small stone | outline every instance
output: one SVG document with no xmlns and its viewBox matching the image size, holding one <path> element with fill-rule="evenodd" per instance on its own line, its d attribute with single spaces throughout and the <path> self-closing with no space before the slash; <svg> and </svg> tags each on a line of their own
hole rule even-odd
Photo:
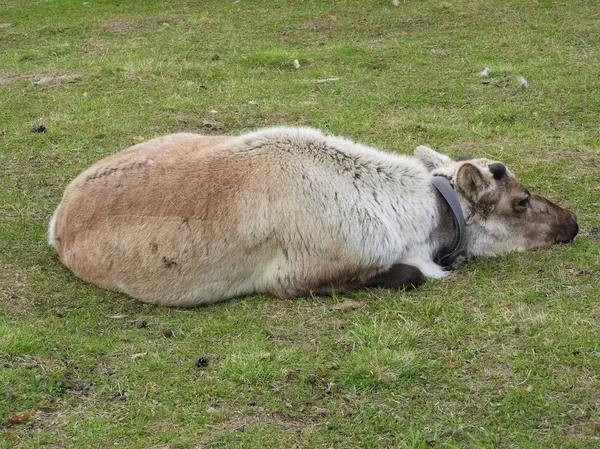
<svg viewBox="0 0 600 449">
<path fill-rule="evenodd" d="M 296 58 L 293 62 L 293 65 L 294 69 L 298 69 L 300 68 L 300 64 L 298 60 Z"/>
<path fill-rule="evenodd" d="M 362 303 L 353 300 L 348 298 L 344 298 L 343 302 L 334 306 L 335 309 L 348 310 L 354 310 L 360 308 L 362 305 Z"/>
<path fill-rule="evenodd" d="M 489 70 L 491 70 L 487 67 L 485 67 L 482 71 L 477 74 L 478 77 L 484 78 L 489 76 Z"/>
<path fill-rule="evenodd" d="M 175 335 L 173 330 L 169 328 L 165 328 L 163 331 L 163 333 L 164 337 L 169 338 L 174 337 Z"/>
<path fill-rule="evenodd" d="M 208 128 L 212 130 L 220 130 L 224 127 L 223 126 L 222 124 L 213 119 L 208 118 L 203 120 L 202 121 L 203 125 Z"/>
<path fill-rule="evenodd" d="M 523 77 L 521 76 L 517 76 L 516 79 L 517 82 L 522 89 L 526 89 L 528 88 L 528 84 L 527 80 Z"/>
<path fill-rule="evenodd" d="M 34 133 L 43 133 L 47 132 L 47 128 L 45 126 L 41 125 L 36 127 L 35 127 L 31 129 L 31 132 Z"/>
<path fill-rule="evenodd" d="M 259 360 L 261 361 L 265 361 L 271 359 L 271 353 L 267 352 L 263 352 L 259 354 Z"/>
</svg>

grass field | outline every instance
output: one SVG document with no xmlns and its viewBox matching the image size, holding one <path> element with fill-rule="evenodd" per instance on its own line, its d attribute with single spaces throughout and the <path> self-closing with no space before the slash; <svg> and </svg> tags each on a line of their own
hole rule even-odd
<svg viewBox="0 0 600 449">
<path fill-rule="evenodd" d="M 446 448 L 600 448 L 600 107 L 600 5 L 593 1 L 404 0 L 396 8 L 391 1 L 128 1 L 2 0 L 0 8 L 0 448 L 290 448 L 353 447 Z M 94 161 L 147 138 L 178 131 L 238 134 L 265 125 L 309 125 L 394 152 L 409 153 L 421 143 L 455 156 L 463 154 L 503 160 L 531 190 L 546 196 L 578 214 L 582 233 L 574 244 L 472 262 L 443 281 L 432 281 L 412 294 L 383 290 L 362 291 L 345 297 L 278 300 L 261 295 L 188 311 L 154 307 L 84 284 L 63 267 L 46 241 L 46 226 L 68 182 Z M 528 89 L 520 88 L 516 76 L 527 79 Z M 491 76 L 476 77 L 487 66 Z M 43 124 L 47 132 L 30 131 Z"/>
</svg>

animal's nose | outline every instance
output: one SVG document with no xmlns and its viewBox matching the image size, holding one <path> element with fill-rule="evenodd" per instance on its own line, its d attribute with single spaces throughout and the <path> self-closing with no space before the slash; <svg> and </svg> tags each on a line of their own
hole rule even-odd
<svg viewBox="0 0 600 449">
<path fill-rule="evenodd" d="M 572 224 L 574 228 L 573 239 L 578 234 L 579 228 L 576 215 L 572 214 L 571 213 L 570 219 Z"/>
<path fill-rule="evenodd" d="M 578 234 L 579 228 L 576 215 L 571 213 L 569 216 L 569 221 L 572 228 L 571 231 L 570 236 L 565 242 L 567 243 L 574 240 L 577 234 Z"/>
</svg>

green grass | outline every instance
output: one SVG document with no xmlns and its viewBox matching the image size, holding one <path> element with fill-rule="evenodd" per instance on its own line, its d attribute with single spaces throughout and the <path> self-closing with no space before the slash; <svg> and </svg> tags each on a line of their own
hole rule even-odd
<svg viewBox="0 0 600 449">
<path fill-rule="evenodd" d="M 405 0 L 396 8 L 391 1 L 119 1 L 3 1 L 0 12 L 0 40 L 0 224 L 0 448 L 389 447 L 412 448 L 595 448 L 600 446 L 600 189 L 599 184 L 600 42 L 598 5 L 588 1 L 507 2 L 498 0 L 453 2 Z M 46 242 L 46 226 L 68 182 L 93 162 L 141 140 L 176 131 L 237 134 L 268 125 L 310 125 L 391 151 L 410 153 L 419 143 L 457 155 L 485 156 L 505 161 L 527 186 L 578 213 L 582 232 L 575 244 L 473 262 L 443 281 L 430 282 L 413 294 L 374 289 L 349 295 L 362 304 L 357 310 L 340 307 L 343 298 L 278 300 L 261 295 L 189 311 L 148 306 L 82 283 L 64 268 Z M 8 425 L 9 416 L 33 410 L 38 413 L 25 424 Z M 515 76 L 525 76 L 530 88 L 519 90 Z M 340 80 L 317 85 L 311 80 L 335 77 Z M 485 67 L 491 68 L 487 80 L 475 75 Z M 49 131 L 37 134 L 29 131 L 42 123 Z M 162 335 L 165 327 L 175 331 L 172 339 Z M 208 366 L 196 366 L 201 356 L 208 359 Z"/>
</svg>

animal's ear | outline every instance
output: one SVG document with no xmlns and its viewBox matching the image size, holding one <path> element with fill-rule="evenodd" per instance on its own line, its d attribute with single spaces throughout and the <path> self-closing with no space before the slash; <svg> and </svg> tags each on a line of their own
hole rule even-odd
<svg viewBox="0 0 600 449">
<path fill-rule="evenodd" d="M 426 166 L 429 171 L 439 168 L 453 161 L 448 156 L 441 154 L 428 147 L 422 145 L 417 147 L 414 151 L 415 157 L 419 159 Z"/>
<path fill-rule="evenodd" d="M 482 198 L 488 194 L 490 189 L 492 176 L 489 171 L 485 172 L 475 165 L 470 163 L 464 163 L 459 169 L 455 177 L 455 188 L 465 197 L 473 202 L 480 203 Z"/>
</svg>

